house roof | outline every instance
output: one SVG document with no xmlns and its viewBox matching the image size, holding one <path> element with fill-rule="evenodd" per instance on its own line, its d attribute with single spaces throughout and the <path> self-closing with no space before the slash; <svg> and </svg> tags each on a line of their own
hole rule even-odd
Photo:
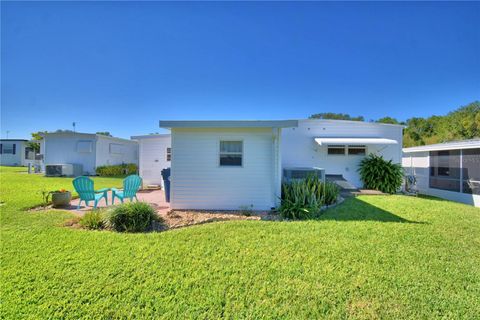
<svg viewBox="0 0 480 320">
<path fill-rule="evenodd" d="M 473 139 L 471 140 L 455 141 L 443 143 L 435 144 L 420 146 L 406 148 L 402 148 L 404 153 L 409 153 L 427 151 L 447 150 L 464 149 L 480 148 L 480 139 Z"/>
<path fill-rule="evenodd" d="M 73 135 L 78 136 L 82 136 L 86 138 L 99 138 L 97 137 L 113 140 L 125 142 L 129 142 L 136 143 L 138 142 L 128 139 L 121 138 L 92 133 L 84 133 L 78 132 L 64 131 L 62 132 L 53 132 L 43 133 L 40 135 L 44 137 L 51 136 L 62 136 L 60 135 L 66 136 Z"/>
<path fill-rule="evenodd" d="M 0 141 L 22 141 L 27 142 L 30 140 L 24 139 L 0 139 Z"/>
<path fill-rule="evenodd" d="M 146 139 L 161 138 L 167 138 L 171 136 L 171 134 L 148 134 L 150 135 L 145 135 L 131 136 L 131 139 L 136 140 Z"/>
<path fill-rule="evenodd" d="M 298 126 L 298 120 L 202 120 L 184 121 L 170 120 L 162 121 L 162 119 L 159 123 L 160 127 L 165 128 L 273 128 L 296 127 Z"/>
<path fill-rule="evenodd" d="M 343 123 L 346 125 L 351 125 L 349 124 L 358 125 L 364 125 L 385 126 L 389 126 L 405 128 L 408 126 L 400 124 L 381 123 L 377 122 L 361 121 L 346 120 L 328 119 L 312 119 L 308 118 L 310 119 L 302 119 L 298 120 L 304 122 L 308 121 L 315 122 L 337 123 Z"/>
</svg>

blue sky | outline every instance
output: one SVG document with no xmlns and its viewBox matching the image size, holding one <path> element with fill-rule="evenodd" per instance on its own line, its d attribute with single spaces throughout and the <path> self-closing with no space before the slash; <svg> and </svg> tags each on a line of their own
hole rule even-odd
<svg viewBox="0 0 480 320">
<path fill-rule="evenodd" d="M 159 119 L 287 119 L 304 118 L 318 112 L 342 112 L 374 119 L 387 115 L 403 120 L 411 117 L 445 113 L 480 98 L 480 3 L 470 2 L 371 3 L 259 2 L 234 3 L 92 2 L 1 2 L 1 137 L 10 129 L 10 138 L 28 138 L 33 131 L 42 130 L 71 129 L 72 120 L 77 122 L 77 130 L 83 132 L 109 131 L 119 137 L 162 131 L 158 127 Z"/>
</svg>

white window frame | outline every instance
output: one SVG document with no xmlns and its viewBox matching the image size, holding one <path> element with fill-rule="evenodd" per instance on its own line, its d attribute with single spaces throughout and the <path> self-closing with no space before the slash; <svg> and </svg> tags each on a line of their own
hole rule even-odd
<svg viewBox="0 0 480 320">
<path fill-rule="evenodd" d="M 218 149 L 217 147 L 218 153 L 218 158 L 217 156 L 218 162 L 218 166 L 224 168 L 243 168 L 244 166 L 244 143 L 243 139 L 227 138 L 223 139 L 220 139 L 218 143 Z M 242 151 L 240 152 L 222 152 L 221 149 L 221 143 L 223 142 L 240 142 L 242 147 Z M 241 165 L 222 165 L 221 162 L 221 156 L 224 155 L 240 155 L 241 157 Z"/>
</svg>

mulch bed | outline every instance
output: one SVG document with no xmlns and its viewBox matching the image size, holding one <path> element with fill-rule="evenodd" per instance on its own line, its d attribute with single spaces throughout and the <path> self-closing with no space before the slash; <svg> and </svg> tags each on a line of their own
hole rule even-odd
<svg viewBox="0 0 480 320">
<path fill-rule="evenodd" d="M 160 213 L 159 216 L 163 219 L 165 223 L 168 227 L 168 229 L 172 229 L 184 227 L 194 225 L 220 221 L 241 220 L 261 220 L 261 216 L 255 215 L 247 216 L 238 214 L 207 212 L 176 211 L 172 210 L 166 213 Z"/>
</svg>

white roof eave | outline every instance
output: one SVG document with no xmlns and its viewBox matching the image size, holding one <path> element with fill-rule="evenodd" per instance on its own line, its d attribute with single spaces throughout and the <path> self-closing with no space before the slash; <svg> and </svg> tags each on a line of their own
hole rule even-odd
<svg viewBox="0 0 480 320">
<path fill-rule="evenodd" d="M 174 128 L 275 128 L 298 127 L 298 120 L 203 120 L 195 121 L 197 120 L 189 121 L 165 120 L 164 122 L 162 119 L 159 123 L 160 127 L 169 129 Z"/>
<path fill-rule="evenodd" d="M 320 145 L 393 145 L 398 144 L 398 141 L 392 139 L 380 138 L 362 138 L 348 137 L 322 138 L 318 137 L 320 138 L 315 138 L 315 141 Z"/>
</svg>

